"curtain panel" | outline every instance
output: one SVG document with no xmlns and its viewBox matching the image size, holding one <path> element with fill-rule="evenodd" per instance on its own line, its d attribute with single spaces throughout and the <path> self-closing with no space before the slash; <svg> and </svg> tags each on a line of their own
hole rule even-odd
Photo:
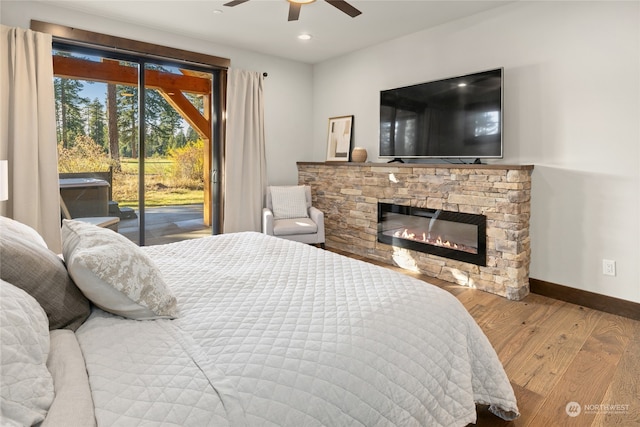
<svg viewBox="0 0 640 427">
<path fill-rule="evenodd" d="M 230 69 L 228 74 L 227 97 L 227 114 L 225 152 L 225 182 L 223 232 L 261 231 L 261 214 L 264 201 L 266 184 L 266 167 L 263 88 L 264 78 L 261 73 L 234 69 Z"/>
<path fill-rule="evenodd" d="M 54 88 L 53 80 L 52 35 L 2 25 L 0 45 L 0 89 L 2 94 L 0 108 L 0 159 L 7 159 L 9 170 L 9 201 L 0 202 L 0 214 L 13 218 L 36 229 L 43 237 L 51 250 L 61 252 L 59 189 L 57 157 Z"/>
</svg>

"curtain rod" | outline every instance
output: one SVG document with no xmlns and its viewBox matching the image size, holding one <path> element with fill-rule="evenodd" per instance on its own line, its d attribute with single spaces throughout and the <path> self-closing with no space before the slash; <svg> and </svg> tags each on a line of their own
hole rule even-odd
<svg viewBox="0 0 640 427">
<path fill-rule="evenodd" d="M 268 73 L 267 72 L 263 72 L 263 77 L 267 77 L 268 75 Z"/>
</svg>

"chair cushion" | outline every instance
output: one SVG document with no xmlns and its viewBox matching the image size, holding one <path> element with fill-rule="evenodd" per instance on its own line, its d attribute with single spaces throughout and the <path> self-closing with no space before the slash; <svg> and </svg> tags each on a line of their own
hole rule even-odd
<svg viewBox="0 0 640 427">
<path fill-rule="evenodd" d="M 276 219 L 308 218 L 308 209 L 304 186 L 272 186 L 270 189 L 272 201 L 274 217 Z"/>
<path fill-rule="evenodd" d="M 317 233 L 318 229 L 317 225 L 309 218 L 297 218 L 293 219 L 278 219 L 274 220 L 274 236 L 281 236 L 305 234 L 312 234 Z"/>
</svg>

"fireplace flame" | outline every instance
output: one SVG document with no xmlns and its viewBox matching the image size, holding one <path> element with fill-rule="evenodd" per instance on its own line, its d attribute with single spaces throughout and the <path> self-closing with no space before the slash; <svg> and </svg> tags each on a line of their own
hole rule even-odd
<svg viewBox="0 0 640 427">
<path fill-rule="evenodd" d="M 393 237 L 401 238 L 411 240 L 436 246 L 454 249 L 473 253 L 477 253 L 477 249 L 443 239 L 440 235 L 434 238 L 428 235 L 424 231 L 420 237 L 410 230 L 405 228 L 402 231 L 398 230 L 393 233 Z"/>
</svg>

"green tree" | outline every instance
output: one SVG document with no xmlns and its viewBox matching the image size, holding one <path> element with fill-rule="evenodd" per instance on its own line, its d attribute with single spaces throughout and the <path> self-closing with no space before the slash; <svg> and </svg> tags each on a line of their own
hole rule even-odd
<svg viewBox="0 0 640 427">
<path fill-rule="evenodd" d="M 106 130 L 106 120 L 104 107 L 97 97 L 87 105 L 87 134 L 93 141 L 108 150 L 109 147 Z"/>
<path fill-rule="evenodd" d="M 170 117 L 167 124 L 163 123 L 163 118 L 168 117 L 166 113 L 166 108 L 168 104 L 156 90 L 149 89 L 145 91 L 145 141 L 146 155 L 149 156 L 156 154 L 162 155 L 166 152 L 168 139 L 172 136 L 171 130 Z"/>
<path fill-rule="evenodd" d="M 161 155 L 165 155 L 169 149 L 173 147 L 175 136 L 181 131 L 182 117 L 156 90 L 148 91 L 147 105 L 148 110 L 153 112 L 153 114 L 149 114 L 146 121 L 150 141 L 154 141 L 154 145 L 148 145 L 148 155 L 156 154 Z"/>
<path fill-rule="evenodd" d="M 63 144 L 64 147 L 70 147 L 75 140 L 79 136 L 85 135 L 84 122 L 82 114 L 83 109 L 89 102 L 90 100 L 79 95 L 84 85 L 81 80 L 61 78 L 54 78 L 55 103 L 57 135 L 58 142 Z"/>
<path fill-rule="evenodd" d="M 189 93 L 184 94 L 190 102 L 195 106 L 198 111 L 202 114 L 204 113 L 204 101 L 202 96 Z"/>
<path fill-rule="evenodd" d="M 145 93 L 145 128 L 146 132 L 145 139 L 146 154 L 149 156 L 156 155 L 165 155 L 167 151 L 170 147 L 172 138 L 178 130 L 181 122 L 181 116 L 157 90 L 149 89 Z M 165 67 L 154 64 L 147 64 L 146 69 L 166 73 L 172 72 Z"/>
<path fill-rule="evenodd" d="M 181 128 L 180 129 L 179 128 L 171 139 L 169 144 L 169 148 L 170 150 L 178 148 L 185 146 L 187 142 L 186 137 L 184 133 Z"/>
<path fill-rule="evenodd" d="M 145 155 L 149 156 L 158 155 L 165 155 L 170 146 L 171 140 L 180 127 L 181 117 L 165 99 L 156 90 L 148 89 L 145 93 Z M 138 158 L 138 88 L 118 85 L 116 92 L 116 103 L 118 110 L 118 131 L 122 153 L 133 158 Z M 163 67 L 151 65 L 147 68 L 166 71 Z"/>
<path fill-rule="evenodd" d="M 199 134 L 190 126 L 189 126 L 186 132 L 186 137 L 187 143 L 191 142 L 195 142 L 199 140 L 200 138 Z"/>
<path fill-rule="evenodd" d="M 121 85 L 116 85 L 116 103 L 118 111 L 117 117 L 118 125 L 118 132 L 120 140 L 120 150 L 124 155 L 136 159 L 138 156 L 138 91 L 137 87 L 133 87 Z"/>
</svg>

